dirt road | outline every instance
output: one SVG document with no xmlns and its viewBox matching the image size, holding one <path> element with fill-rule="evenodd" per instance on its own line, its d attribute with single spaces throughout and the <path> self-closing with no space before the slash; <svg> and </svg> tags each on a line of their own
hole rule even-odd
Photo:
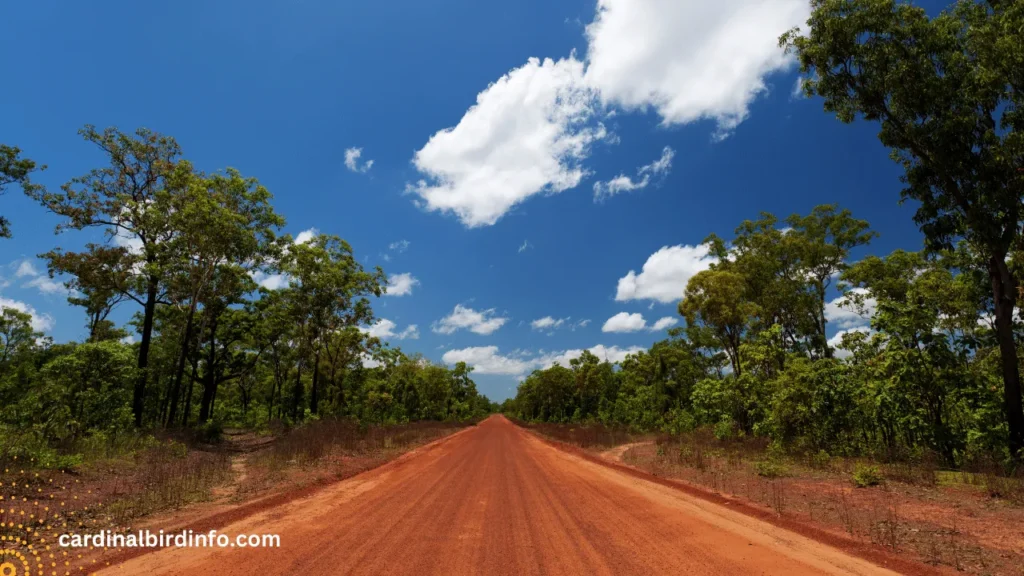
<svg viewBox="0 0 1024 576">
<path fill-rule="evenodd" d="M 219 530 L 225 534 L 277 533 L 282 538 L 279 549 L 167 549 L 141 556 L 105 572 L 118 575 L 197 574 L 252 576 L 268 574 L 332 575 L 337 574 L 684 574 L 695 575 L 718 574 L 894 574 L 868 562 L 728 509 L 616 471 L 554 448 L 497 415 L 475 427 L 422 448 L 380 468 L 331 486 L 308 498 L 262 512 Z"/>
</svg>

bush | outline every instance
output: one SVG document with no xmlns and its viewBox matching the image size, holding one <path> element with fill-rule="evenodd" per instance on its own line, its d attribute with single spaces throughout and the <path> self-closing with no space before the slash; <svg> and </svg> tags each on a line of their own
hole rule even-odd
<svg viewBox="0 0 1024 576">
<path fill-rule="evenodd" d="M 767 460 L 757 462 L 755 466 L 756 473 L 760 476 L 768 478 L 778 478 L 788 475 L 788 469 L 781 463 L 774 461 Z"/>
<path fill-rule="evenodd" d="M 862 488 L 879 485 L 883 482 L 884 478 L 880 470 L 877 466 L 871 465 L 858 464 L 855 468 L 852 478 L 853 482 L 857 487 Z"/>
<path fill-rule="evenodd" d="M 731 439 L 734 435 L 734 426 L 732 420 L 727 418 L 724 418 L 714 426 L 713 432 L 715 437 L 719 440 L 726 440 Z"/>
<path fill-rule="evenodd" d="M 831 466 L 831 457 L 827 451 L 824 450 L 820 450 L 816 453 L 811 455 L 809 464 L 812 468 L 820 470 L 828 470 Z"/>
</svg>

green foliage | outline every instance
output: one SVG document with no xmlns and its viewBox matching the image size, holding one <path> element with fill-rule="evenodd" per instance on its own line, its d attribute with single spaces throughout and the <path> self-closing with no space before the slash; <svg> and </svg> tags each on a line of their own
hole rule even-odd
<svg viewBox="0 0 1024 576">
<path fill-rule="evenodd" d="M 648 349 L 626 357 L 617 367 L 583 356 L 568 369 L 558 366 L 534 372 L 519 387 L 516 398 L 506 403 L 503 410 L 525 420 L 556 422 L 597 420 L 642 431 L 661 431 L 676 435 L 704 427 L 721 441 L 743 436 L 769 438 L 772 451 L 804 455 L 818 467 L 827 467 L 830 455 L 875 457 L 886 461 L 937 460 L 948 466 L 976 465 L 990 460 L 1009 461 L 999 384 L 1000 356 L 990 323 L 983 321 L 988 309 L 979 278 L 963 265 L 975 255 L 966 247 L 936 255 L 898 251 L 884 257 L 868 256 L 859 261 L 848 262 L 849 250 L 871 239 L 867 224 L 830 205 L 786 220 L 794 228 L 782 234 L 772 214 L 741 225 L 733 243 L 709 237 L 710 248 L 722 261 L 688 286 L 679 308 L 689 325 Z M 837 278 L 840 305 L 871 322 L 828 344 L 819 339 L 826 331 L 825 304 L 834 305 L 822 290 Z M 780 456 L 768 460 L 781 465 Z"/>
<path fill-rule="evenodd" d="M 45 166 L 37 167 L 36 163 L 29 159 L 21 157 L 21 150 L 16 147 L 0 144 L 0 194 L 4 193 L 7 186 L 13 183 L 19 183 L 26 193 L 30 193 L 41 188 L 37 185 L 32 184 L 28 175 L 37 170 L 44 170 Z M 11 238 L 10 222 L 0 215 L 0 238 Z"/>
<path fill-rule="evenodd" d="M 789 473 L 788 468 L 779 462 L 768 460 L 763 461 L 758 461 L 755 465 L 755 470 L 758 475 L 767 478 L 778 478 L 787 476 Z"/>
<path fill-rule="evenodd" d="M 780 44 L 796 54 L 806 78 L 804 93 L 823 97 L 825 109 L 847 123 L 860 117 L 880 124 L 879 139 L 904 170 L 902 198 L 916 201 L 915 222 L 920 226 L 930 252 L 951 251 L 963 241 L 977 256 L 962 262 L 964 271 L 987 275 L 995 339 L 1000 355 L 1004 410 L 1008 430 L 1007 449 L 1014 458 L 1024 457 L 1024 406 L 1013 317 L 1021 278 L 1013 254 L 1020 251 L 1024 180 L 1024 134 L 1024 44 L 1020 40 L 1024 24 L 1024 9 L 1019 2 L 958 0 L 947 10 L 931 18 L 922 7 L 895 0 L 814 0 L 806 34 L 793 30 L 780 37 Z"/>
<path fill-rule="evenodd" d="M 862 488 L 874 486 L 881 484 L 884 480 L 881 470 L 876 465 L 857 464 L 852 475 L 852 480 L 855 486 Z"/>
</svg>

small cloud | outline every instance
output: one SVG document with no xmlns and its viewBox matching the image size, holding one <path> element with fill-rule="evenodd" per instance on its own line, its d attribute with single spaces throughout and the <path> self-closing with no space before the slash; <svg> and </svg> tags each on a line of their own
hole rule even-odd
<svg viewBox="0 0 1024 576">
<path fill-rule="evenodd" d="M 624 312 L 620 312 L 607 320 L 602 328 L 602 332 L 624 333 L 635 332 L 645 329 L 646 322 L 640 313 L 635 313 L 631 314 Z"/>
<path fill-rule="evenodd" d="M 400 332 L 396 332 L 397 324 L 389 319 L 380 318 L 376 323 L 368 327 L 359 327 L 360 331 L 370 336 L 384 340 L 394 339 L 398 340 L 409 339 L 419 339 L 419 334 L 417 324 L 410 325 Z"/>
<path fill-rule="evenodd" d="M 351 171 L 359 173 L 367 173 L 372 167 L 375 160 L 367 160 L 360 166 L 359 161 L 362 155 L 362 148 L 353 147 L 345 150 L 345 166 Z"/>
<path fill-rule="evenodd" d="M 413 287 L 420 284 L 419 280 L 415 278 L 409 273 L 403 273 L 401 274 L 393 274 L 389 276 L 388 287 L 384 295 L 393 296 L 402 296 L 412 294 Z"/>
<path fill-rule="evenodd" d="M 535 330 L 544 330 L 557 329 L 563 326 L 568 319 L 555 319 L 550 316 L 538 319 L 531 322 L 531 328 Z"/>
<path fill-rule="evenodd" d="M 50 314 L 37 312 L 32 306 L 23 302 L 17 301 L 0 296 L 0 311 L 6 308 L 10 308 L 31 316 L 31 326 L 34 331 L 41 332 L 51 331 L 55 323 L 54 319 Z"/>
<path fill-rule="evenodd" d="M 319 230 L 316 228 L 310 228 L 299 233 L 296 237 L 294 241 L 295 244 L 304 244 L 309 242 L 315 238 L 319 234 Z"/>
<path fill-rule="evenodd" d="M 676 326 L 679 322 L 677 318 L 671 317 L 663 317 L 657 321 L 650 327 L 650 331 L 655 332 L 665 330 L 672 327 Z"/>
<path fill-rule="evenodd" d="M 268 274 L 259 270 L 255 270 L 251 275 L 254 281 L 260 286 L 269 290 L 277 290 L 288 286 L 290 279 L 286 274 Z"/>
<path fill-rule="evenodd" d="M 440 334 L 451 334 L 460 329 L 467 329 L 475 334 L 489 335 L 496 331 L 508 321 L 508 317 L 497 317 L 495 308 L 479 311 L 460 305 L 455 306 L 453 312 L 433 325 L 433 331 Z"/>
<path fill-rule="evenodd" d="M 797 77 L 797 78 L 792 91 L 791 96 L 792 99 L 802 99 L 806 97 L 804 90 L 804 86 L 807 80 L 802 76 Z"/>
<path fill-rule="evenodd" d="M 43 275 L 39 275 L 22 285 L 24 288 L 36 288 L 42 293 L 47 295 L 62 294 L 76 295 L 78 292 L 74 290 L 70 290 L 62 283 Z"/>
<path fill-rule="evenodd" d="M 406 251 L 409 247 L 411 243 L 407 240 L 403 239 L 389 244 L 388 249 L 393 252 L 402 253 Z"/>
<path fill-rule="evenodd" d="M 524 240 L 523 244 L 519 246 L 517 253 L 521 253 L 527 250 L 528 249 L 534 247 L 530 244 L 528 240 Z"/>
<path fill-rule="evenodd" d="M 39 276 L 41 274 L 35 267 L 31 261 L 26 259 L 21 261 L 17 268 L 15 275 L 18 277 L 32 276 L 31 277 Z"/>
<path fill-rule="evenodd" d="M 595 201 L 600 201 L 608 197 L 624 192 L 628 192 L 645 188 L 650 184 L 652 177 L 667 175 L 670 170 L 675 153 L 673 149 L 667 146 L 663 150 L 660 158 L 649 164 L 640 167 L 637 171 L 640 178 L 635 180 L 628 176 L 621 174 L 606 182 L 596 182 L 593 187 Z"/>
</svg>

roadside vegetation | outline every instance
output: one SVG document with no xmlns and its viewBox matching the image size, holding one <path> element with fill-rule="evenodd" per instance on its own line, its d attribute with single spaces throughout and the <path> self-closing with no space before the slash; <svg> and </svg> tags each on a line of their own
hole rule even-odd
<svg viewBox="0 0 1024 576">
<path fill-rule="evenodd" d="M 349 476 L 481 419 L 495 408 L 477 389 L 464 362 L 450 368 L 401 351 L 370 335 L 376 319 L 370 303 L 389 289 L 383 269 L 364 270 L 350 245 L 339 237 L 321 234 L 299 239 L 280 233 L 285 220 L 273 210 L 269 190 L 232 169 L 206 174 L 184 159 L 174 139 L 141 128 L 134 133 L 85 126 L 80 135 L 102 153 L 106 163 L 52 191 L 31 180 L 41 168 L 13 147 L 0 147 L 0 187 L 17 185 L 59 219 L 58 234 L 76 248 L 42 247 L 50 279 L 83 313 L 85 338 L 80 342 L 55 342 L 34 328 L 32 316 L 14 307 L 0 307 L 0 496 L 16 499 L 25 479 L 39 479 L 38 494 L 66 498 L 58 511 L 42 500 L 0 511 L 0 533 L 15 536 L 14 514 L 34 514 L 51 522 L 80 521 L 102 528 L 121 529 L 148 516 L 202 501 L 232 502 Z M 41 535 L 14 541 L 23 552 L 36 549 Z M 114 323 L 124 309 L 135 313 L 125 325 Z M 8 221 L 1 220 L 0 234 L 9 235 Z"/>
<path fill-rule="evenodd" d="M 703 243 L 715 262 L 679 289 L 678 311 L 686 327 L 669 329 L 667 338 L 615 365 L 589 354 L 529 375 L 502 411 L 553 438 L 598 450 L 626 436 L 609 432 L 622 426 L 649 439 L 626 451 L 621 457 L 639 467 L 754 501 L 784 514 L 802 514 L 899 550 L 912 546 L 926 560 L 985 573 L 1016 569 L 1024 552 L 1019 532 L 1024 496 L 1024 421 L 1020 377 L 1024 328 L 1018 306 L 1024 269 L 1024 141 L 1021 137 L 1024 4 L 961 0 L 937 17 L 906 3 L 889 0 L 814 0 L 808 30 L 785 33 L 779 43 L 797 57 L 805 77 L 803 91 L 844 122 L 867 121 L 880 124 L 879 138 L 904 170 L 902 195 L 926 239 L 922 249 L 864 256 L 877 234 L 849 211 L 829 204 L 783 218 L 765 212 L 730 231 L 714 231 Z"/>
</svg>

